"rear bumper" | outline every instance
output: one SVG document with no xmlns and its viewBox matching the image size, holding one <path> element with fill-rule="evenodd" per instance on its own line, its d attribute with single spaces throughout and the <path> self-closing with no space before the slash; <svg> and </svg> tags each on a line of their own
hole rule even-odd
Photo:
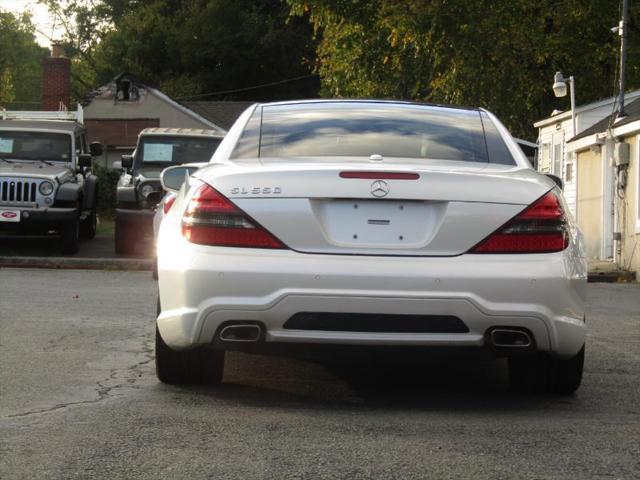
<svg viewBox="0 0 640 480">
<path fill-rule="evenodd" d="M 265 326 L 264 342 L 441 347 L 484 347 L 486 330 L 495 327 L 513 327 L 526 329 L 532 333 L 538 350 L 550 352 L 559 357 L 569 357 L 578 352 L 585 341 L 584 306 L 586 283 L 586 269 L 583 261 L 573 256 L 570 249 L 556 254 L 534 255 L 470 255 L 442 258 L 340 256 L 301 254 L 297 252 L 203 247 L 175 239 L 173 244 L 165 243 L 159 246 L 159 283 L 162 311 L 158 319 L 158 326 L 165 342 L 174 348 L 183 349 L 212 343 L 221 324 L 231 321 L 258 321 Z M 282 327 L 290 317 L 299 312 L 325 312 L 418 315 L 455 315 L 469 328 L 467 333 L 405 333 L 297 330 Z"/>
<path fill-rule="evenodd" d="M 45 233 L 50 230 L 56 230 L 65 224 L 78 219 L 79 215 L 78 209 L 74 208 L 57 208 L 53 207 L 47 208 L 32 208 L 8 207 L 9 208 L 15 208 L 20 210 L 20 222 L 0 222 L 0 232 L 31 233 Z"/>
</svg>

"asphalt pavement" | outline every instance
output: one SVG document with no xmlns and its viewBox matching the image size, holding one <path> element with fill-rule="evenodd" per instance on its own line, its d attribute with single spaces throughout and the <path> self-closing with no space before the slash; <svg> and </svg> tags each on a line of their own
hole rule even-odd
<svg viewBox="0 0 640 480">
<path fill-rule="evenodd" d="M 170 478 L 210 479 L 402 479 L 425 478 L 638 479 L 640 470 L 640 284 L 590 284 L 586 368 L 582 387 L 573 397 L 521 396 L 507 391 L 505 362 L 435 361 L 387 366 L 384 357 L 369 365 L 347 362 L 310 362 L 288 358 L 228 354 L 223 386 L 214 388 L 169 386 L 158 383 L 153 372 L 153 341 L 156 287 L 148 272 L 0 269 L 0 479 Z"/>
</svg>

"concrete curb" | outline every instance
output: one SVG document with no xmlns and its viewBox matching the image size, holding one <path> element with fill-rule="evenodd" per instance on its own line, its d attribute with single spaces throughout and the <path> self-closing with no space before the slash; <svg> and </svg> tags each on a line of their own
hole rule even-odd
<svg viewBox="0 0 640 480">
<path fill-rule="evenodd" d="M 72 257 L 0 257 L 0 267 L 15 268 L 38 268 L 61 269 L 113 270 L 129 270 L 134 271 L 147 270 L 151 270 L 152 266 L 152 260 L 141 258 L 94 258 Z"/>
</svg>

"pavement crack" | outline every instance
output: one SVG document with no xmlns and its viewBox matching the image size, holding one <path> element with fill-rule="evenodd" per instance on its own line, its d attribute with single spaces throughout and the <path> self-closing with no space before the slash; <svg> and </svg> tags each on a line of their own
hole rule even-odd
<svg viewBox="0 0 640 480">
<path fill-rule="evenodd" d="M 114 397 L 112 392 L 120 388 L 134 388 L 136 381 L 146 373 L 140 368 L 154 361 L 154 349 L 150 345 L 151 341 L 145 340 L 139 353 L 144 355 L 144 359 L 131 365 L 110 369 L 108 375 L 104 378 L 95 382 L 94 390 L 98 398 L 87 400 L 58 403 L 50 407 L 31 410 L 24 412 L 7 415 L 2 418 L 22 418 L 30 416 L 50 413 L 66 409 L 66 408 L 79 405 L 89 405 L 99 403 L 110 397 Z M 118 381 L 113 385 L 107 385 L 111 381 Z M 127 374 L 127 372 L 133 372 L 133 377 Z M 118 380 L 121 373 L 124 378 Z"/>
<path fill-rule="evenodd" d="M 48 408 L 38 409 L 20 413 L 7 415 L 5 418 L 17 418 L 26 417 L 32 415 L 43 414 L 48 413 L 67 408 L 71 406 L 96 403 L 101 401 L 105 398 L 100 397 L 96 399 L 81 401 L 60 403 Z"/>
</svg>

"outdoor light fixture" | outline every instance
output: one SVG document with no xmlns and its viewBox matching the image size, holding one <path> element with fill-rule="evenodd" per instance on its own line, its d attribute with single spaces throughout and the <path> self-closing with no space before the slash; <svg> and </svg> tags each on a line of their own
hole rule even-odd
<svg viewBox="0 0 640 480">
<path fill-rule="evenodd" d="M 566 96 L 567 92 L 567 87 L 566 80 L 561 72 L 556 72 L 554 79 L 553 90 L 556 97 L 562 97 Z"/>
<path fill-rule="evenodd" d="M 575 94 L 574 77 L 570 75 L 567 79 L 563 76 L 562 72 L 556 72 L 554 78 L 554 82 L 552 88 L 556 97 L 563 97 L 567 95 L 567 82 L 569 86 L 571 101 L 572 129 L 572 136 L 575 136 L 577 133 L 576 127 L 575 108 Z"/>
</svg>

